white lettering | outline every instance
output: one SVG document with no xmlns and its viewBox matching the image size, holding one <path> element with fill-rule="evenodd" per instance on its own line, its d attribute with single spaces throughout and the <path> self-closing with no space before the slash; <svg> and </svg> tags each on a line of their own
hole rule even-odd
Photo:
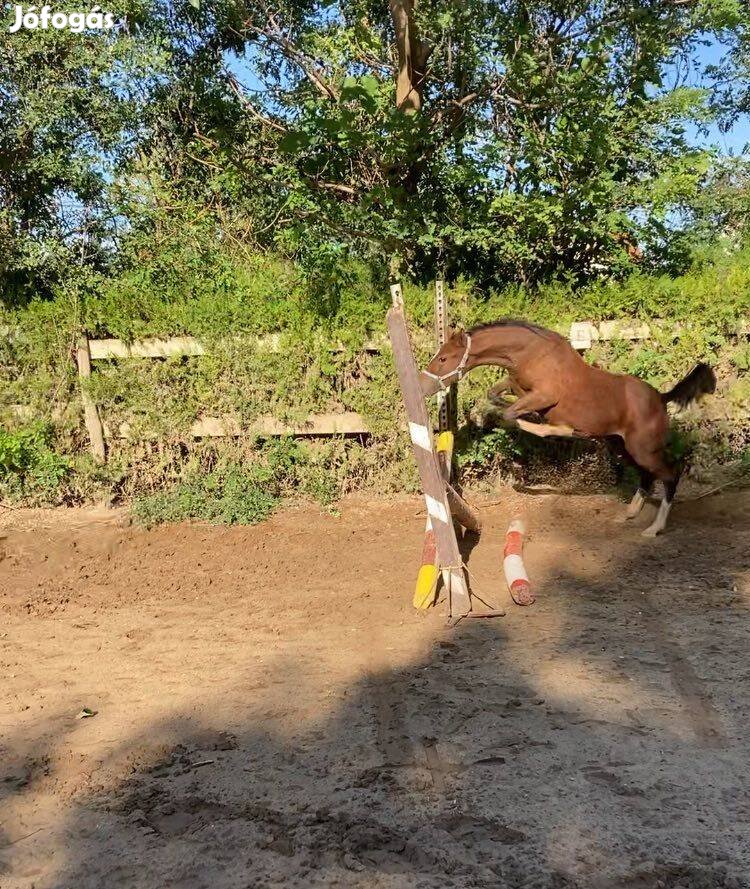
<svg viewBox="0 0 750 889">
<path fill-rule="evenodd" d="M 44 4 L 38 13 L 36 6 L 25 7 L 16 3 L 13 7 L 14 20 L 8 29 L 10 33 L 16 33 L 22 28 L 27 30 L 48 29 L 50 25 L 57 30 L 68 28 L 74 33 L 81 33 L 86 30 L 97 30 L 110 29 L 116 26 L 114 15 L 110 13 L 104 13 L 97 4 L 89 12 L 74 12 L 69 14 L 59 11 L 53 11 L 51 5 Z"/>
<path fill-rule="evenodd" d="M 70 14 L 68 18 L 69 24 L 69 28 L 72 33 L 82 33 L 85 28 L 85 14 L 76 12 Z"/>
<path fill-rule="evenodd" d="M 38 27 L 39 22 L 38 15 L 33 11 L 37 8 L 34 6 L 30 6 L 23 17 L 23 25 L 25 29 L 34 30 Z"/>
<path fill-rule="evenodd" d="M 9 30 L 12 34 L 16 32 L 21 28 L 22 24 L 22 19 L 23 7 L 17 4 L 14 8 L 16 19 L 14 23 L 10 26 Z"/>
<path fill-rule="evenodd" d="M 90 29 L 101 29 L 104 27 L 103 20 L 103 15 L 97 5 L 86 16 L 85 23 L 86 21 L 86 27 Z"/>
</svg>

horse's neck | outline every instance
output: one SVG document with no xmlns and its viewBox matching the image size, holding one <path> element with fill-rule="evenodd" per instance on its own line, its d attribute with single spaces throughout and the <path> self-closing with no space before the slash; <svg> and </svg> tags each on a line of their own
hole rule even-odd
<svg viewBox="0 0 750 889">
<path fill-rule="evenodd" d="M 520 354 L 529 346 L 530 337 L 537 336 L 525 328 L 509 325 L 485 328 L 472 334 L 472 344 L 469 363 L 472 367 L 483 365 L 495 365 L 507 368 L 513 367 Z"/>
</svg>

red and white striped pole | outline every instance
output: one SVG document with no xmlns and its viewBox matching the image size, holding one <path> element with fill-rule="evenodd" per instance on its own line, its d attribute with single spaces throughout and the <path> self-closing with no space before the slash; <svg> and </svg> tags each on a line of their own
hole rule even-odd
<svg viewBox="0 0 750 889">
<path fill-rule="evenodd" d="M 523 560 L 523 536 L 525 532 L 525 527 L 521 518 L 515 518 L 510 524 L 506 536 L 504 551 L 503 568 L 507 585 L 515 603 L 524 606 L 533 604 L 535 600 Z"/>
</svg>

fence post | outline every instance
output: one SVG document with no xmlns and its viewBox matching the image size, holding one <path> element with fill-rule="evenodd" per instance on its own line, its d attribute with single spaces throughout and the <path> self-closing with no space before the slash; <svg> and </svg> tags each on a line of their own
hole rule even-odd
<svg viewBox="0 0 750 889">
<path fill-rule="evenodd" d="M 76 360 L 79 378 L 81 382 L 81 398 L 84 410 L 84 420 L 90 441 L 91 452 L 96 463 L 106 463 L 106 451 L 103 428 L 96 405 L 87 390 L 85 381 L 91 376 L 91 359 L 88 337 L 85 331 L 79 338 L 76 350 Z"/>
<path fill-rule="evenodd" d="M 452 383 L 448 390 L 438 393 L 439 417 L 439 432 L 449 431 L 455 433 L 457 426 L 457 399 L 458 391 L 457 383 Z M 448 310 L 443 279 L 435 279 L 435 336 L 437 348 L 442 348 L 448 337 Z"/>
</svg>

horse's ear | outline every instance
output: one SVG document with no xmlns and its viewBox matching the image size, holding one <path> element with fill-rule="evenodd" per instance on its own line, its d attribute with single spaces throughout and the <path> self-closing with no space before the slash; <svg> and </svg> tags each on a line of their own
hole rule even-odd
<svg viewBox="0 0 750 889">
<path fill-rule="evenodd" d="M 460 341 L 464 341 L 466 336 L 464 328 L 451 328 L 448 332 L 448 339 L 458 338 Z"/>
</svg>

